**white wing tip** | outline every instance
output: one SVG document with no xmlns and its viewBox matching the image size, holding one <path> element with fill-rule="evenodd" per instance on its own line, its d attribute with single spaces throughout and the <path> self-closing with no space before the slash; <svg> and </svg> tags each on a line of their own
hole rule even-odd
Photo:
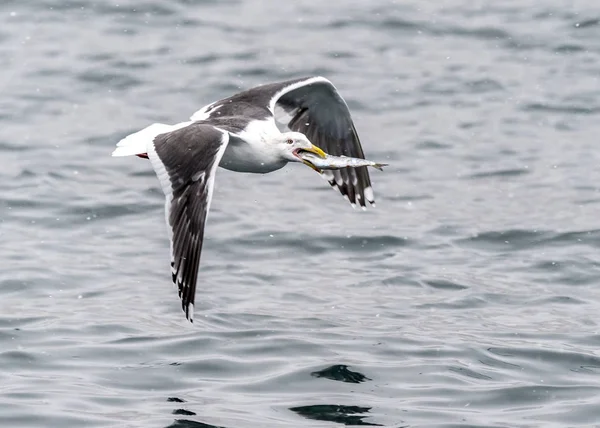
<svg viewBox="0 0 600 428">
<path fill-rule="evenodd" d="M 194 313 L 194 305 L 193 303 L 189 303 L 188 306 L 188 317 L 189 321 L 193 323 Z"/>
<path fill-rule="evenodd" d="M 373 190 L 371 186 L 364 188 L 364 194 L 366 199 L 373 205 L 374 205 L 374 194 Z"/>
</svg>

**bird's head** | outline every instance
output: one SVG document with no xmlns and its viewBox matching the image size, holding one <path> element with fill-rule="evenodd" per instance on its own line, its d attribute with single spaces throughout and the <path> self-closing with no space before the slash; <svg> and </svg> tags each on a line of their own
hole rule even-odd
<svg viewBox="0 0 600 428">
<path fill-rule="evenodd" d="M 304 134 L 297 132 L 288 132 L 280 134 L 276 142 L 281 151 L 282 157 L 289 162 L 301 162 L 319 172 L 321 171 L 311 163 L 301 157 L 301 152 L 309 152 L 323 158 L 327 156 L 324 151 L 310 142 Z"/>
</svg>

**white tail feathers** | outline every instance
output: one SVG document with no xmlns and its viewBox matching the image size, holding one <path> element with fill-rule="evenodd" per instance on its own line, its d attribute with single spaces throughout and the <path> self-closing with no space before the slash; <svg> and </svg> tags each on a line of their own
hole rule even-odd
<svg viewBox="0 0 600 428">
<path fill-rule="evenodd" d="M 127 136 L 117 143 L 117 148 L 113 151 L 112 156 L 129 156 L 147 153 L 149 144 L 152 143 L 155 137 L 166 132 L 170 132 L 188 125 L 192 122 L 185 122 L 174 125 L 155 123 L 141 130 Z"/>
</svg>

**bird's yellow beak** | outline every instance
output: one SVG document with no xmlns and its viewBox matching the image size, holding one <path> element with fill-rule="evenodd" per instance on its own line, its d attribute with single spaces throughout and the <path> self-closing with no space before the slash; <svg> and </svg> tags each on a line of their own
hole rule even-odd
<svg viewBox="0 0 600 428">
<path fill-rule="evenodd" d="M 305 151 L 311 152 L 322 158 L 326 158 L 327 156 L 325 152 L 321 149 L 313 144 L 311 147 L 312 148 L 304 149 Z"/>
<path fill-rule="evenodd" d="M 326 158 L 327 154 L 321 149 L 313 144 L 310 148 L 304 149 L 302 150 L 313 153 L 321 158 Z M 322 170 L 321 170 L 309 161 L 302 159 L 301 159 L 303 163 L 319 173 L 322 173 Z"/>
<path fill-rule="evenodd" d="M 301 160 L 303 161 L 301 162 L 308 166 L 312 169 L 319 173 L 323 172 L 322 171 L 310 162 L 305 160 Z"/>
</svg>

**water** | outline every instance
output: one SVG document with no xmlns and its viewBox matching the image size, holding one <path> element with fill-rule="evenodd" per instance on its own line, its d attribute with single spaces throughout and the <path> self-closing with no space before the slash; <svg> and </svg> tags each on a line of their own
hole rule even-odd
<svg viewBox="0 0 600 428">
<path fill-rule="evenodd" d="M 5 0 L 0 4 L 0 261 L 0 427 L 160 427 L 197 428 L 382 426 L 389 427 L 551 427 L 600 426 L 600 294 L 600 187 L 598 136 L 600 132 L 600 10 L 594 0 L 516 1 L 345 1 L 317 2 L 114 0 L 85 1 Z M 368 158 L 392 164 L 385 172 L 371 171 L 378 207 L 367 212 L 355 211 L 311 170 L 299 164 L 259 177 L 219 170 L 204 249 L 194 325 L 186 322 L 171 284 L 162 194 L 147 160 L 109 157 L 115 142 L 154 121 L 177 123 L 210 101 L 259 83 L 314 74 L 330 77 L 348 101 Z"/>
</svg>

